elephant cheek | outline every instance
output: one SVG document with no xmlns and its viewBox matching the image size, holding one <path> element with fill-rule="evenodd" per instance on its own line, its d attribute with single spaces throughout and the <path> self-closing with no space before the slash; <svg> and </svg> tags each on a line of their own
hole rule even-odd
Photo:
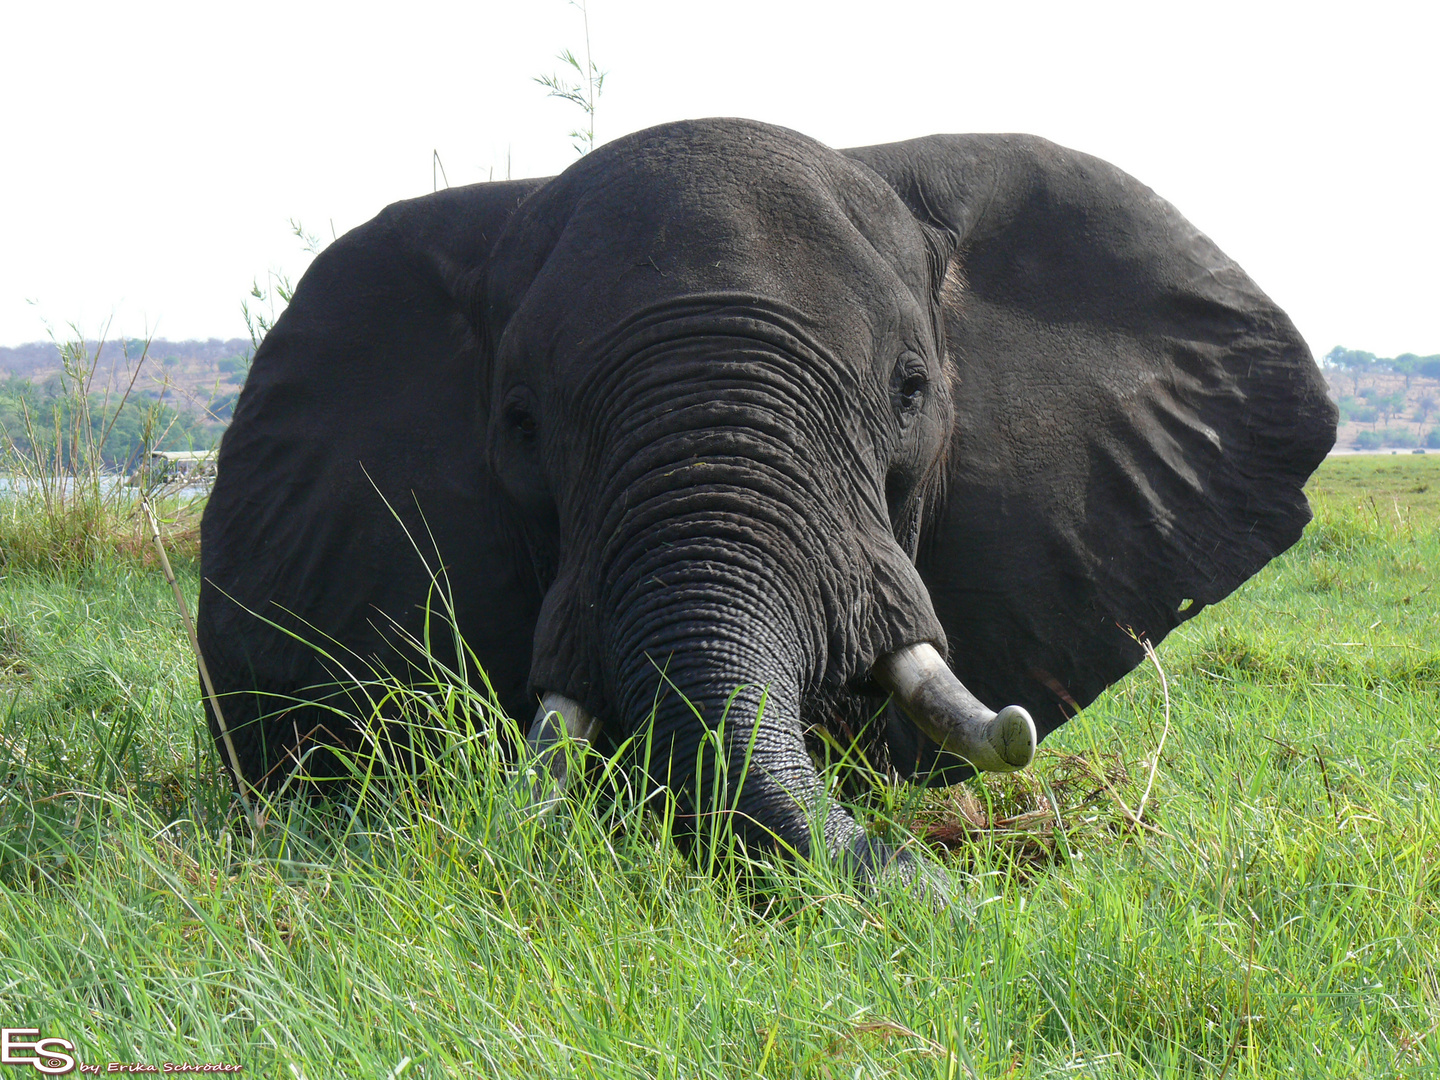
<svg viewBox="0 0 1440 1080">
<path fill-rule="evenodd" d="M 599 636 L 593 590 L 584 587 L 585 573 L 573 564 L 562 568 L 544 598 L 534 632 L 529 687 L 534 698 L 553 693 L 578 703 L 595 716 L 607 719 L 608 684 L 597 651 Z"/>
<path fill-rule="evenodd" d="M 866 677 L 880 658 L 909 646 L 926 643 L 934 646 L 943 657 L 947 648 L 945 631 L 936 614 L 927 588 L 913 561 L 890 534 L 877 529 L 867 539 L 866 579 L 861 593 L 867 618 L 855 631 L 856 645 L 851 661 L 851 679 Z"/>
</svg>

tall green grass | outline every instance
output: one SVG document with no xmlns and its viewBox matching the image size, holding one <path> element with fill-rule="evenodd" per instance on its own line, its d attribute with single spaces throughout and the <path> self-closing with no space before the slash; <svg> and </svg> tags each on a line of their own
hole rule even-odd
<svg viewBox="0 0 1440 1080">
<path fill-rule="evenodd" d="M 171 517 L 184 520 L 180 528 L 172 528 L 172 542 L 193 553 L 198 546 L 198 514 L 194 498 L 178 498 L 179 491 L 151 472 L 148 450 L 162 443 L 179 415 L 161 405 L 158 397 L 144 410 L 139 428 L 140 451 L 117 472 L 110 444 L 120 418 L 131 403 L 148 359 L 148 341 L 132 356 L 127 343 L 124 368 L 119 378 L 100 379 L 104 334 L 91 348 L 77 326 L 71 338 L 55 340 L 59 360 L 58 391 L 41 415 L 22 397 L 6 404 L 0 423 L 0 568 L 75 571 L 112 555 L 144 560 L 149 554 L 139 505 L 142 496 L 165 503 Z"/>
<path fill-rule="evenodd" d="M 234 1062 L 261 1076 L 1092 1076 L 1431 1076 L 1440 1073 L 1440 813 L 1435 796 L 1440 698 L 1440 532 L 1430 511 L 1327 494 L 1305 539 L 1230 599 L 1186 624 L 1161 648 L 1173 718 L 1142 827 L 1130 824 L 1163 726 L 1163 690 L 1154 669 L 1139 670 L 1047 742 L 1033 771 L 928 794 L 875 782 L 854 809 L 897 842 L 927 843 L 952 879 L 957 901 L 941 915 L 897 886 L 861 889 L 823 861 L 701 871 L 671 842 L 665 809 L 623 783 L 579 785 L 551 815 L 538 814 L 489 735 L 486 698 L 438 688 L 406 700 L 412 722 L 438 731 L 421 779 L 383 778 L 343 804 L 275 804 L 259 833 L 240 814 L 204 733 L 191 658 L 160 574 L 111 554 L 80 569 L 7 569 L 0 594 L 0 1018 L 76 1041 L 82 1061 Z M 185 557 L 176 566 L 193 596 L 196 564 Z"/>
</svg>

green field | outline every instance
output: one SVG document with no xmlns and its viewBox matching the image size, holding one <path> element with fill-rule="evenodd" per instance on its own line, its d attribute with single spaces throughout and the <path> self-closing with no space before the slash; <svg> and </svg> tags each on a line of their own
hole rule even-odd
<svg viewBox="0 0 1440 1080">
<path fill-rule="evenodd" d="M 279 808 L 256 837 L 236 811 L 203 731 L 191 657 L 165 581 L 133 557 L 105 556 L 85 569 L 7 569 L 0 593 L 0 1021 L 75 1041 L 81 1061 L 232 1063 L 262 1077 L 408 1076 L 851 1077 L 1440 1076 L 1440 603 L 1440 455 L 1331 459 L 1311 485 L 1318 516 L 1301 542 L 1232 597 L 1179 629 L 1159 650 L 1169 690 L 1170 732 L 1156 763 L 1166 708 L 1157 670 L 1138 670 L 1048 742 L 1031 774 L 966 785 L 932 797 L 877 785 L 856 811 L 894 837 L 923 836 L 954 875 L 959 901 L 942 915 L 898 891 L 862 892 L 823 866 L 698 870 L 667 839 L 661 815 L 588 789 L 550 820 L 528 813 L 482 739 L 456 738 L 428 784 L 390 790 L 355 807 Z M 194 561 L 179 568 L 193 598 Z"/>
</svg>

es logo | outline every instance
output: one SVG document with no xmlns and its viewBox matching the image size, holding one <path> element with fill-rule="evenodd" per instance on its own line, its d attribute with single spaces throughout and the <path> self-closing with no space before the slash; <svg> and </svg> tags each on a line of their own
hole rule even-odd
<svg viewBox="0 0 1440 1080">
<path fill-rule="evenodd" d="M 66 1039 L 55 1037 L 40 1038 L 39 1029 L 16 1028 L 0 1028 L 0 1063 L 8 1065 L 30 1065 L 44 1075 L 64 1075 L 74 1070 L 77 1063 L 73 1053 L 75 1048 L 73 1043 Z M 16 1053 L 16 1051 L 34 1051 L 33 1054 Z"/>
</svg>

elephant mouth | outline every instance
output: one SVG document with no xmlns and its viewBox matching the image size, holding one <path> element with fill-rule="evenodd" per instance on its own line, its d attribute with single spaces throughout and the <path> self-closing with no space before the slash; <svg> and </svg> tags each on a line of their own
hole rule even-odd
<svg viewBox="0 0 1440 1080">
<path fill-rule="evenodd" d="M 1015 704 L 995 712 L 983 705 L 957 678 L 932 644 L 919 643 L 905 646 L 878 658 L 870 672 L 872 680 L 890 693 L 895 704 L 914 725 L 944 751 L 968 761 L 978 772 L 1011 772 L 1025 767 L 1033 761 L 1038 741 L 1035 725 L 1027 710 Z M 599 733 L 599 720 L 579 702 L 560 693 L 545 692 L 526 739 L 532 756 L 544 761 L 554 782 L 563 789 L 566 782 L 566 758 L 556 750 L 565 739 L 589 742 Z"/>
</svg>

